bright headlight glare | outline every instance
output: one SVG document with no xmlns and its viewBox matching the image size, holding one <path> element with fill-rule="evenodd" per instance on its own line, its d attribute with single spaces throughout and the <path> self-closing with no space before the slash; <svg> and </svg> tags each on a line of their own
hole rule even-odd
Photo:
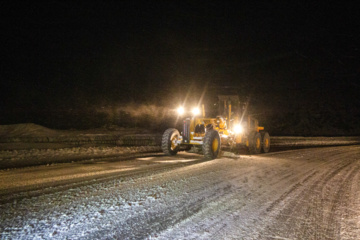
<svg viewBox="0 0 360 240">
<path fill-rule="evenodd" d="M 177 110 L 178 114 L 180 115 L 184 114 L 184 108 L 180 106 Z"/>
<path fill-rule="evenodd" d="M 242 125 L 238 124 L 237 123 L 234 127 L 234 132 L 238 134 L 242 133 L 244 129 L 243 129 Z"/>
<path fill-rule="evenodd" d="M 192 114 L 195 115 L 199 115 L 200 113 L 200 109 L 198 108 L 193 108 L 192 110 Z"/>
</svg>

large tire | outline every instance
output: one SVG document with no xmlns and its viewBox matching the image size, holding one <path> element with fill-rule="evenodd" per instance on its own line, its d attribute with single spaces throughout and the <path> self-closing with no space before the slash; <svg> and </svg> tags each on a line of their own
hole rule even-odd
<svg viewBox="0 0 360 240">
<path fill-rule="evenodd" d="M 255 131 L 250 133 L 248 138 L 249 144 L 249 153 L 252 154 L 259 154 L 261 151 L 261 134 L 259 132 L 255 132 Z"/>
<path fill-rule="evenodd" d="M 202 147 L 203 152 L 205 159 L 216 159 L 220 152 L 221 144 L 219 133 L 215 130 L 210 130 L 205 133 L 204 141 Z"/>
<path fill-rule="evenodd" d="M 270 136 L 268 132 L 262 132 L 261 135 L 261 142 L 262 144 L 261 149 L 263 153 L 268 153 L 270 150 L 270 145 L 271 141 L 270 140 Z"/>
<path fill-rule="evenodd" d="M 174 128 L 170 128 L 165 131 L 162 137 L 162 143 L 161 148 L 165 155 L 176 155 L 179 150 L 180 146 L 180 144 L 177 144 L 177 140 L 179 139 L 180 135 L 178 130 Z"/>
</svg>

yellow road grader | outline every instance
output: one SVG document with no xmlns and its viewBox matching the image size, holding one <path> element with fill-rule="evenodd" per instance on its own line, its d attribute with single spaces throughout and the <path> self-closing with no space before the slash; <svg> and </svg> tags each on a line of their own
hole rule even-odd
<svg viewBox="0 0 360 240">
<path fill-rule="evenodd" d="M 182 106 L 177 109 L 179 116 L 185 116 L 183 122 L 182 131 L 180 132 L 175 128 L 169 128 L 163 133 L 161 146 L 165 155 L 175 155 L 179 151 L 183 149 L 189 149 L 193 148 L 201 151 L 206 159 L 214 159 L 218 157 L 221 149 L 229 149 L 234 150 L 243 147 L 247 148 L 250 154 L 258 154 L 262 152 L 267 153 L 270 149 L 270 137 L 268 132 L 264 131 L 264 127 L 259 126 L 258 120 L 249 115 L 245 117 L 246 109 L 246 105 L 241 105 L 237 95 L 218 95 L 219 105 L 219 112 L 223 113 L 214 118 L 209 118 L 205 117 L 205 108 L 203 104 L 201 109 L 195 108 L 190 111 L 186 111 Z"/>
</svg>

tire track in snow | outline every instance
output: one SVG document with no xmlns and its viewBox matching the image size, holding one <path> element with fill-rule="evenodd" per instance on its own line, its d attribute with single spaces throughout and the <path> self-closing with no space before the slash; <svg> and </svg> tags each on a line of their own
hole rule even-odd
<svg viewBox="0 0 360 240">
<path fill-rule="evenodd" d="M 360 166 L 359 162 L 352 162 L 352 164 L 348 166 L 348 173 L 343 174 L 343 178 L 338 180 L 338 188 L 332 202 L 331 207 L 329 219 L 327 230 L 326 235 L 331 237 L 340 238 L 342 234 L 341 231 L 341 222 L 349 220 L 347 216 L 351 215 L 348 209 L 352 206 L 351 202 L 353 199 L 351 192 L 351 188 L 356 181 L 353 181 L 359 176 Z M 334 223 L 336 223 L 337 228 L 334 228 Z M 345 211 L 341 211 L 341 208 L 345 208 Z M 351 229 L 353 230 L 348 232 L 354 232 L 355 229 Z M 358 180 L 357 182 L 359 185 L 360 183 Z"/>
<path fill-rule="evenodd" d="M 356 162 L 352 159 L 348 157 L 354 154 L 354 149 L 350 152 L 336 152 L 337 149 L 332 149 L 329 161 L 321 166 L 329 170 L 319 174 L 305 187 L 299 188 L 294 196 L 283 201 L 284 207 L 279 209 L 278 214 L 276 211 L 272 214 L 275 222 L 271 225 L 267 227 L 266 235 L 271 236 L 284 236 L 297 239 L 300 238 L 333 239 L 339 236 L 335 233 L 339 230 L 339 225 L 335 216 L 336 208 L 343 194 L 347 190 L 341 190 L 346 185 L 348 185 L 353 177 L 350 176 L 340 184 L 338 178 L 346 174 L 350 171 L 356 174 L 358 167 L 352 169 Z M 333 193 L 337 193 L 337 197 L 333 197 Z M 296 216 L 303 216 L 299 218 Z"/>
<path fill-rule="evenodd" d="M 65 191 L 69 189 L 74 188 L 105 182 L 105 183 L 112 180 L 121 178 L 125 181 L 130 178 L 134 177 L 139 178 L 143 177 L 152 173 L 152 174 L 170 171 L 175 169 L 198 164 L 207 161 L 199 157 L 193 159 L 193 161 L 185 162 L 180 162 L 168 164 L 157 164 L 151 165 L 141 166 L 137 169 L 132 170 L 128 171 L 111 171 L 108 173 L 100 174 L 96 173 L 96 175 L 93 175 L 81 177 L 74 177 L 74 174 L 67 179 L 61 178 L 53 182 L 45 182 L 43 183 L 39 182 L 39 184 L 22 187 L 17 187 L 10 189 L 0 190 L 0 204 L 6 203 L 10 202 L 14 200 L 19 200 L 27 198 L 36 197 L 45 194 L 51 194 L 57 192 Z M 108 162 L 113 162 L 118 160 L 118 158 L 108 158 Z M 84 162 L 85 166 L 91 166 L 94 162 L 88 163 Z M 143 157 L 145 155 L 140 155 Z"/>
</svg>

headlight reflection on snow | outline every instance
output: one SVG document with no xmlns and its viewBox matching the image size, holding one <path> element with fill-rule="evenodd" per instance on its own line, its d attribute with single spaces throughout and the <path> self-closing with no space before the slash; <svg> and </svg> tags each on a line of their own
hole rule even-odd
<svg viewBox="0 0 360 240">
<path fill-rule="evenodd" d="M 157 163 L 172 163 L 189 162 L 196 161 L 199 159 L 171 159 L 165 158 L 167 159 L 162 159 L 158 157 L 144 157 L 142 158 L 137 158 L 137 160 L 145 161 L 149 161 Z"/>
<path fill-rule="evenodd" d="M 172 160 L 158 160 L 154 162 L 161 163 L 172 163 L 185 162 L 189 162 L 196 161 L 199 159 L 176 159 Z"/>
</svg>

